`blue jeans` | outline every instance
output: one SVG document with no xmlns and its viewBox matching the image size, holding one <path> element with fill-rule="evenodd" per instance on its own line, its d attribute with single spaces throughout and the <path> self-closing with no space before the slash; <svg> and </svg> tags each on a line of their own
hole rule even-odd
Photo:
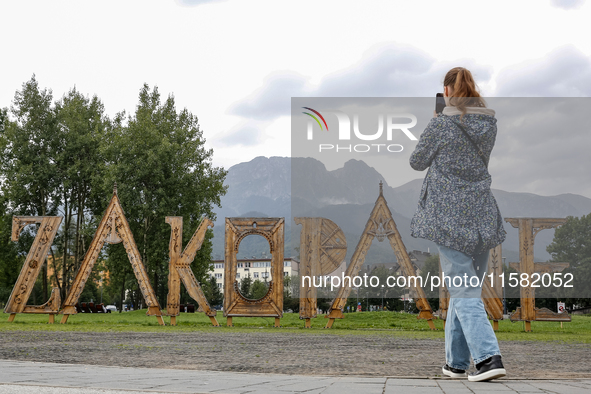
<svg viewBox="0 0 591 394">
<path fill-rule="evenodd" d="M 466 371 L 469 367 L 471 355 L 475 365 L 493 356 L 501 354 L 499 348 L 496 336 L 488 319 L 481 296 L 482 289 L 481 285 L 482 277 L 487 272 L 488 251 L 472 257 L 460 252 L 438 244 L 442 275 L 452 278 L 452 280 L 443 279 L 450 293 L 450 299 L 445 327 L 445 341 L 446 363 L 451 367 Z M 476 277 L 480 280 L 477 286 L 474 278 L 473 282 L 474 286 L 470 286 L 470 277 Z M 453 282 L 453 277 L 462 277 L 462 283 L 458 280 Z"/>
</svg>

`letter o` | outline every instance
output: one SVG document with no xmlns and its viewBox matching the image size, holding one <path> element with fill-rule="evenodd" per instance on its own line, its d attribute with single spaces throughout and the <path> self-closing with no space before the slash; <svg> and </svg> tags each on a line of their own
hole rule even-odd
<svg viewBox="0 0 591 394">
<path fill-rule="evenodd" d="M 354 151 L 359 153 L 363 153 L 367 152 L 371 149 L 369 145 L 365 144 L 356 144 L 358 145 L 354 145 Z M 358 147 L 364 147 L 367 149 L 365 150 L 358 150 Z"/>
<path fill-rule="evenodd" d="M 392 145 L 388 145 L 387 148 L 388 151 L 394 153 L 398 153 L 403 151 L 403 146 L 399 144 L 390 144 Z M 391 150 L 391 147 L 398 147 L 401 149 L 397 150 Z"/>
<path fill-rule="evenodd" d="M 363 283 L 363 281 L 361 277 L 359 276 L 355 276 L 353 279 L 353 286 L 357 288 L 361 287 Z M 359 279 L 360 284 L 356 284 L 356 280 Z"/>
</svg>

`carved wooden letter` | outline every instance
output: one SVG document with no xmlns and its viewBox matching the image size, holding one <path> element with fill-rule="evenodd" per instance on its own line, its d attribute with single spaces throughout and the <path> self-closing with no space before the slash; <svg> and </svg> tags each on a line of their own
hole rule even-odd
<svg viewBox="0 0 591 394">
<path fill-rule="evenodd" d="M 52 289 L 52 295 L 50 299 L 46 304 L 39 306 L 28 306 L 26 305 L 42 266 L 45 261 L 58 229 L 62 221 L 62 217 L 54 216 L 36 217 L 14 216 L 12 224 L 12 234 L 11 241 L 17 242 L 21 232 L 26 225 L 41 223 L 39 229 L 27 256 L 15 285 L 4 310 L 5 313 L 10 313 L 9 321 L 13 321 L 16 313 L 50 313 L 50 322 L 53 322 L 53 314 L 57 313 L 59 309 L 59 293 Z"/>
<path fill-rule="evenodd" d="M 147 315 L 156 316 L 159 324 L 164 325 L 159 304 L 150 282 L 134 239 L 115 190 L 108 206 L 72 285 L 71 290 L 63 304 L 63 317 L 61 323 L 66 323 L 69 315 L 77 313 L 75 307 L 87 281 L 94 265 L 105 242 L 115 244 L 122 242 L 130 261 L 141 291 L 148 307 Z"/>
<path fill-rule="evenodd" d="M 552 271 L 557 272 L 569 266 L 567 263 L 534 263 L 534 241 L 537 234 L 540 230 L 554 228 L 566 223 L 567 220 L 563 218 L 505 218 L 512 226 L 519 229 L 520 249 L 520 256 L 519 269 L 520 273 L 526 273 L 530 279 L 534 272 L 546 271 L 547 272 Z M 520 289 L 521 306 L 510 316 L 510 321 L 525 321 L 525 332 L 531 331 L 531 321 L 535 320 L 540 321 L 564 321 L 568 322 L 572 320 L 568 314 L 556 313 L 546 308 L 535 308 L 535 288 L 531 286 L 531 279 L 528 286 L 521 286 Z M 512 262 L 510 265 L 514 266 Z"/>
<path fill-rule="evenodd" d="M 347 245 L 345 236 L 340 227 L 330 220 L 325 218 L 294 217 L 295 224 L 302 224 L 302 229 L 300 235 L 300 278 L 308 277 L 309 278 L 330 274 L 338 268 L 344 260 L 346 255 Z M 305 319 L 305 327 L 310 328 L 310 319 L 317 317 L 317 290 L 315 286 L 311 286 L 309 282 L 304 282 L 305 285 L 300 284 L 300 310 L 299 308 L 300 319 Z"/>
<path fill-rule="evenodd" d="M 363 233 L 351 258 L 351 262 L 347 268 L 345 275 L 351 277 L 356 276 L 361 268 L 374 237 L 376 237 L 380 242 L 387 238 L 394 252 L 402 270 L 406 276 L 417 276 L 413 267 L 393 217 L 382 191 L 382 184 L 380 181 L 380 194 L 366 224 Z M 342 286 L 338 291 L 337 295 L 333 302 L 328 315 L 328 323 L 326 323 L 326 328 L 331 328 L 335 319 L 343 319 L 343 309 L 351 292 L 351 286 Z M 411 287 L 411 291 L 415 294 L 417 308 L 419 309 L 419 314 L 418 319 L 426 319 L 432 330 L 436 329 L 435 328 L 433 312 L 426 297 L 423 288 L 419 286 Z"/>
<path fill-rule="evenodd" d="M 227 325 L 232 325 L 232 316 L 258 316 L 275 317 L 275 326 L 279 327 L 279 321 L 283 313 L 283 275 L 284 253 L 284 218 L 226 218 L 225 230 L 224 309 L 224 314 L 227 318 Z M 245 297 L 240 293 L 236 279 L 237 259 L 237 254 L 240 243 L 245 237 L 252 234 L 262 235 L 269 243 L 272 257 L 271 270 L 271 278 L 267 294 L 259 300 L 252 300 Z"/>
<path fill-rule="evenodd" d="M 193 273 L 190 266 L 194 259 L 197 252 L 201 248 L 208 227 L 214 227 L 210 219 L 204 218 L 190 240 L 185 249 L 181 255 L 182 245 L 183 217 L 166 217 L 166 223 L 171 224 L 171 234 L 169 248 L 169 276 L 168 280 L 169 290 L 167 300 L 167 315 L 171 316 L 171 324 L 176 326 L 176 317 L 179 313 L 180 295 L 180 281 L 182 280 L 188 292 L 210 319 L 214 326 L 219 326 L 215 317 L 217 312 L 211 309 L 204 295 L 202 290 Z"/>
<path fill-rule="evenodd" d="M 356 276 L 359 272 L 365 260 L 366 255 L 370 247 L 375 236 L 380 242 L 387 238 L 396 256 L 398 262 L 403 271 L 406 276 L 416 276 L 416 274 L 401 237 L 383 194 L 382 185 L 380 181 L 379 195 L 374 207 L 367 222 L 363 233 L 359 241 L 345 275 L 351 277 Z M 326 316 L 329 320 L 325 328 L 330 328 L 336 318 L 343 318 L 343 310 L 351 291 L 351 286 L 340 287 L 331 307 L 329 314 Z M 419 310 L 418 318 L 427 320 L 431 329 L 436 329 L 432 321 L 434 318 L 432 310 L 427 300 L 423 289 L 419 286 L 411 287 L 411 289 L 416 295 L 416 305 Z"/>
</svg>

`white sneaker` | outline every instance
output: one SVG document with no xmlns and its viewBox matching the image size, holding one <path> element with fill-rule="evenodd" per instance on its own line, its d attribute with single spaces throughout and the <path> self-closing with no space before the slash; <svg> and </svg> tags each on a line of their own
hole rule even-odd
<svg viewBox="0 0 591 394">
<path fill-rule="evenodd" d="M 462 370 L 450 367 L 447 364 L 442 367 L 442 371 L 444 375 L 454 378 L 463 378 L 467 376 L 466 370 Z"/>
</svg>

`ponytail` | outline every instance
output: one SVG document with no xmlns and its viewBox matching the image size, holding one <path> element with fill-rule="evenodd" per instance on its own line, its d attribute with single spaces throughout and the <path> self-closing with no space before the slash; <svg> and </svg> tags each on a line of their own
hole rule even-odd
<svg viewBox="0 0 591 394">
<path fill-rule="evenodd" d="M 460 121 L 466 113 L 468 107 L 484 107 L 487 105 L 480 95 L 478 89 L 470 71 L 461 67 L 456 67 L 447 72 L 444 81 L 444 86 L 450 86 L 453 90 L 450 99 L 450 103 L 458 108 L 462 113 Z"/>
</svg>

